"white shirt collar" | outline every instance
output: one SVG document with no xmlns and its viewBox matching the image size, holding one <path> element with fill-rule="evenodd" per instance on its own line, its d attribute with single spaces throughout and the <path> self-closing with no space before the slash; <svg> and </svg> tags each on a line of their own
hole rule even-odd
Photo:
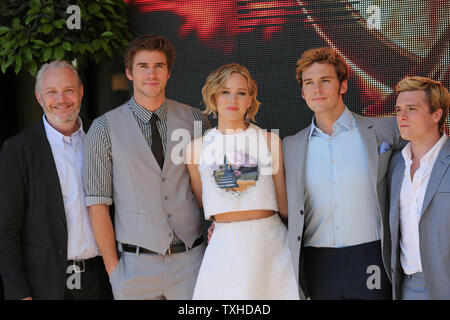
<svg viewBox="0 0 450 320">
<path fill-rule="evenodd" d="M 448 138 L 445 133 L 442 136 L 435 144 L 420 160 L 420 167 L 432 167 L 442 147 L 445 143 Z M 412 159 L 411 142 L 409 142 L 404 148 L 402 151 L 403 159 L 404 157 L 405 164 L 408 168 L 412 163 Z"/>
<path fill-rule="evenodd" d="M 79 129 L 70 136 L 65 136 L 50 125 L 46 119 L 45 114 L 44 112 L 43 119 L 44 125 L 46 133 L 46 135 L 48 139 L 50 144 L 53 144 L 63 148 L 64 147 L 64 143 L 70 143 L 72 139 L 73 138 L 78 137 L 82 139 L 83 139 L 85 134 L 83 130 L 83 127 L 82 122 L 80 117 L 77 118 L 77 122 L 80 124 Z"/>
</svg>

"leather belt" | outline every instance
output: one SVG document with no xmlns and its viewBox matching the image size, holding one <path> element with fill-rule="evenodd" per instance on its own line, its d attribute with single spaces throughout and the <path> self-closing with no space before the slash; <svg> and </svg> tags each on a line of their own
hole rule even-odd
<svg viewBox="0 0 450 320">
<path fill-rule="evenodd" d="M 99 263 L 103 262 L 101 256 L 96 256 L 96 257 L 84 260 L 68 260 L 67 262 L 67 266 L 73 266 L 73 272 L 77 273 L 81 273 L 86 271 L 86 269 L 93 269 L 97 267 Z"/>
<path fill-rule="evenodd" d="M 145 248 L 129 244 L 122 244 L 122 247 L 123 251 L 127 252 L 136 253 L 139 249 L 139 253 L 148 254 L 152 254 L 159 255 L 159 253 Z M 169 247 L 164 255 L 169 255 L 186 251 L 186 244 L 182 243 Z M 195 240 L 191 249 L 192 249 L 203 243 L 203 237 L 201 236 Z"/>
</svg>

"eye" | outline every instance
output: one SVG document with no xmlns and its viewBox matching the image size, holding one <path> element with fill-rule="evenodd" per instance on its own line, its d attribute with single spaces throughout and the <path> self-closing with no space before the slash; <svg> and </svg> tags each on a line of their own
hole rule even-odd
<svg viewBox="0 0 450 320">
<path fill-rule="evenodd" d="M 221 94 L 229 94 L 229 91 L 228 90 L 225 90 L 221 91 Z"/>
<path fill-rule="evenodd" d="M 242 96 L 246 96 L 247 94 L 247 92 L 239 92 L 238 94 Z"/>
</svg>

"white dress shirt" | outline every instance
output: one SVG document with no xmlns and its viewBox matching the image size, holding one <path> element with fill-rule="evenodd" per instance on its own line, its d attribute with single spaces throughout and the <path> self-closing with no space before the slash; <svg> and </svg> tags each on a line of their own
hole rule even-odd
<svg viewBox="0 0 450 320">
<path fill-rule="evenodd" d="M 67 260 L 84 260 L 100 255 L 90 224 L 87 207 L 84 202 L 84 194 L 82 182 L 82 142 L 85 134 L 82 128 L 81 118 L 78 118 L 80 128 L 70 136 L 65 136 L 50 125 L 47 121 L 44 114 L 43 118 L 46 135 L 50 145 L 56 166 L 62 193 L 67 223 L 68 237 Z"/>
<path fill-rule="evenodd" d="M 433 166 L 440 151 L 448 137 L 444 134 L 441 138 L 420 160 L 420 166 L 414 174 L 412 182 L 411 179 L 410 170 L 412 163 L 411 143 L 408 143 L 402 151 L 402 153 L 405 163 L 405 170 L 401 188 L 399 201 L 400 215 L 400 231 L 401 235 L 400 240 L 400 259 L 404 274 L 410 275 L 418 272 L 422 272 L 422 268 L 420 255 L 419 234 L 419 223 L 425 194 Z"/>
</svg>

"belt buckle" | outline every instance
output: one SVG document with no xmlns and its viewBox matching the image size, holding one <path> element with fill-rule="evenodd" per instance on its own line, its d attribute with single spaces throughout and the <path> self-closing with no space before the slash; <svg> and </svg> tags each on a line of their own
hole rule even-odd
<svg viewBox="0 0 450 320">
<path fill-rule="evenodd" d="M 75 274 L 76 273 L 80 273 L 85 272 L 85 261 L 83 260 L 75 261 L 74 259 L 73 264 Z M 82 270 L 80 267 L 78 264 L 78 263 L 82 264 Z"/>
</svg>

